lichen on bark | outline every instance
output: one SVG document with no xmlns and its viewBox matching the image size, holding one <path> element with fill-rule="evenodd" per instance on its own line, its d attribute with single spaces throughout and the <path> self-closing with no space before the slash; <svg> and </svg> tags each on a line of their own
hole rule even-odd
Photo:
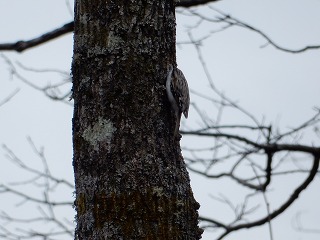
<svg viewBox="0 0 320 240">
<path fill-rule="evenodd" d="M 153 1 L 149 0 L 130 1 L 126 0 L 90 1 L 76 1 L 75 12 L 74 56 L 72 69 L 73 77 L 73 95 L 75 103 L 73 123 L 74 165 L 76 192 L 75 206 L 77 211 L 76 238 L 82 239 L 200 239 L 201 231 L 198 227 L 197 203 L 194 199 L 190 186 L 190 180 L 181 153 L 179 142 L 173 140 L 172 114 L 165 92 L 165 79 L 168 63 L 175 63 L 175 23 L 174 2 L 170 0 Z"/>
<path fill-rule="evenodd" d="M 83 138 L 87 141 L 92 145 L 93 149 L 97 151 L 99 150 L 99 143 L 102 143 L 109 146 L 113 135 L 116 130 L 116 128 L 115 128 L 110 120 L 102 119 L 104 118 L 99 117 L 97 122 L 94 122 L 92 127 L 88 126 L 83 132 Z"/>
</svg>

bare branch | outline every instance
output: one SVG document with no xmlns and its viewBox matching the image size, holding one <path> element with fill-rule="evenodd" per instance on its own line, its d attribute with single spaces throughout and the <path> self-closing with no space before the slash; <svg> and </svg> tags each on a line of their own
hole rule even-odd
<svg viewBox="0 0 320 240">
<path fill-rule="evenodd" d="M 249 223 L 241 224 L 231 227 L 224 232 L 218 239 L 222 239 L 231 232 L 241 229 L 246 228 L 250 228 L 262 225 L 278 216 L 288 208 L 299 196 L 301 192 L 307 188 L 312 181 L 316 175 L 319 167 L 320 154 L 316 155 L 315 154 L 313 161 L 313 165 L 310 171 L 309 175 L 305 181 L 298 187 L 296 189 L 292 194 L 287 201 L 283 203 L 280 207 L 269 214 L 265 217 L 255 221 Z"/>
<path fill-rule="evenodd" d="M 71 83 L 71 79 L 68 73 L 67 72 L 55 69 L 36 69 L 24 66 L 24 65 L 18 62 L 15 64 L 6 56 L 4 54 L 0 54 L 0 58 L 1 56 L 9 67 L 11 74 L 24 83 L 36 90 L 43 92 L 46 96 L 52 100 L 59 101 L 68 105 L 72 105 L 72 103 L 68 100 L 67 99 L 71 96 L 71 92 L 70 89 L 71 87 L 67 89 L 65 93 L 61 93 L 60 88 L 65 85 Z M 44 73 L 48 73 L 52 72 L 64 75 L 66 77 L 55 84 L 47 83 L 46 82 L 46 86 L 39 86 L 26 78 L 22 75 L 16 66 L 17 65 L 20 67 L 24 70 L 39 73 L 37 72 Z"/>
<path fill-rule="evenodd" d="M 199 136 L 212 137 L 219 137 L 236 140 L 247 144 L 258 149 L 273 152 L 273 153 L 283 151 L 290 151 L 303 152 L 313 154 L 319 154 L 320 152 L 320 147 L 311 147 L 306 145 L 292 144 L 260 144 L 241 136 L 224 133 L 207 133 L 192 131 L 181 131 L 182 134 L 187 135 Z"/>
<path fill-rule="evenodd" d="M 16 90 L 15 90 L 8 96 L 0 102 L 0 107 L 10 101 L 20 90 L 18 87 Z"/>
<path fill-rule="evenodd" d="M 45 43 L 49 41 L 57 38 L 65 34 L 72 32 L 74 27 L 74 23 L 73 22 L 69 22 L 61 27 L 54 30 L 46 33 L 40 36 L 33 39 L 24 41 L 22 40 L 15 43 L 6 43 L 0 44 L 0 51 L 12 51 L 21 52 L 28 49 L 39 45 Z"/>
<path fill-rule="evenodd" d="M 265 205 L 266 205 L 267 214 L 269 217 L 268 216 L 268 221 L 267 221 L 268 223 L 270 236 L 270 240 L 273 240 L 273 233 L 271 221 L 270 215 L 271 211 L 270 208 L 270 204 L 269 202 L 265 191 L 262 192 L 262 193 Z M 258 175 L 258 173 L 253 165 L 252 164 L 252 169 L 255 174 L 255 176 L 256 176 L 260 186 L 261 185 L 263 184 L 261 183 L 259 178 L 257 177 Z M 271 177 L 271 175 L 266 178 L 270 181 Z M 265 184 L 265 188 L 267 185 L 268 184 Z M 271 167 L 270 165 L 270 169 L 271 171 Z"/>
<path fill-rule="evenodd" d="M 74 203 L 72 202 L 57 202 L 49 201 L 33 197 L 28 195 L 24 193 L 13 189 L 9 187 L 2 184 L 0 186 L 0 194 L 5 193 L 11 193 L 20 197 L 24 200 L 22 203 L 29 201 L 36 203 L 37 203 L 54 206 L 62 206 L 71 205 Z"/>
<path fill-rule="evenodd" d="M 300 131 L 307 128 L 307 127 L 314 126 L 315 124 L 320 122 L 320 110 L 318 109 L 316 109 L 317 113 L 312 117 L 310 119 L 303 123 L 299 126 L 294 128 L 287 132 L 280 134 L 272 139 L 272 141 L 278 141 L 287 136 L 291 135 Z"/>
<path fill-rule="evenodd" d="M 73 32 L 74 28 L 74 22 L 72 21 L 58 28 L 44 34 L 38 37 L 28 40 L 21 40 L 14 43 L 4 43 L 0 44 L 0 51 L 11 51 L 22 52 L 26 50 L 42 44 L 57 38 L 66 34 L 69 33 Z M 207 3 L 219 1 L 217 0 L 181 0 L 177 2 L 176 6 L 179 7 L 189 7 L 207 4 Z"/>
<path fill-rule="evenodd" d="M 266 34 L 260 30 L 244 22 L 234 18 L 230 16 L 228 16 L 231 21 L 227 20 L 224 20 L 232 25 L 233 25 L 245 28 L 257 33 L 261 36 L 268 42 L 261 47 L 265 47 L 270 44 L 271 45 L 275 47 L 277 49 L 285 52 L 292 53 L 300 53 L 310 50 L 320 49 L 320 45 L 312 45 L 303 47 L 299 49 L 290 49 L 282 47 L 276 43 Z"/>
<path fill-rule="evenodd" d="M 201 5 L 207 4 L 211 2 L 216 2 L 220 0 L 179 0 L 181 1 L 177 1 L 176 6 L 179 7 L 191 7 Z"/>
<path fill-rule="evenodd" d="M 199 45 L 195 44 L 194 45 L 198 55 L 198 58 L 201 64 L 206 75 L 206 76 L 211 88 L 215 94 L 216 94 L 221 98 L 221 102 L 223 102 L 223 105 L 221 103 L 221 106 L 225 106 L 228 104 L 229 105 L 235 109 L 239 110 L 241 112 L 247 116 L 258 126 L 260 126 L 261 125 L 257 119 L 250 113 L 235 102 L 227 97 L 216 87 L 212 79 L 210 72 L 202 55 L 202 53 Z M 192 34 L 189 32 L 189 37 L 192 43 L 193 42 L 194 44 L 195 40 L 193 38 Z"/>
<path fill-rule="evenodd" d="M 214 7 L 209 5 L 208 8 L 216 12 L 221 15 L 220 17 L 210 18 L 198 13 L 199 12 L 190 10 L 191 13 L 200 18 L 209 22 L 218 23 L 216 22 L 224 23 L 228 24 L 225 26 L 220 30 L 219 31 L 224 30 L 233 26 L 236 26 L 244 28 L 254 32 L 258 34 L 262 37 L 268 42 L 261 47 L 266 47 L 267 45 L 271 45 L 277 49 L 285 52 L 297 54 L 295 53 L 301 53 L 310 50 L 315 50 L 320 49 L 320 45 L 311 45 L 303 47 L 299 49 L 290 49 L 282 47 L 279 45 L 274 41 L 265 33 L 257 28 L 253 27 L 253 26 L 246 23 L 245 22 L 235 18 Z M 217 31 L 213 31 L 215 32 L 211 32 L 211 34 L 217 32 Z"/>
<path fill-rule="evenodd" d="M 63 184 L 72 189 L 74 188 L 74 185 L 64 179 L 60 179 L 55 177 L 47 172 L 44 173 L 38 170 L 39 169 L 32 168 L 28 166 L 20 159 L 14 154 L 14 152 L 5 145 L 2 145 L 3 149 L 7 152 L 7 156 L 10 161 L 15 164 L 22 168 L 24 170 L 31 173 L 35 174 L 35 178 L 34 179 L 29 182 L 31 182 L 35 180 L 40 178 L 40 177 L 49 179 L 55 183 L 56 184 Z M 36 151 L 36 153 L 43 161 L 47 161 L 43 159 L 40 153 Z M 26 183 L 25 181 L 21 184 L 25 184 Z"/>
<path fill-rule="evenodd" d="M 70 209 L 73 204 L 72 200 L 63 201 L 62 199 L 52 200 L 54 191 L 59 187 L 65 186 L 72 191 L 75 187 L 66 180 L 53 176 L 48 166 L 43 147 L 37 147 L 29 136 L 28 138 L 28 142 L 37 156 L 41 161 L 43 168 L 33 168 L 27 165 L 20 159 L 7 147 L 4 144 L 3 147 L 7 154 L 8 159 L 24 171 L 32 175 L 32 179 L 13 183 L 14 187 L 11 187 L 7 184 L 0 184 L 0 194 L 12 194 L 19 202 L 15 205 L 18 207 L 26 203 L 32 206 L 38 210 L 38 215 L 31 215 L 26 218 L 21 218 L 21 216 L 14 217 L 8 214 L 4 211 L 0 213 L 0 236 L 6 236 L 6 239 L 12 239 L 16 240 L 25 239 L 38 239 L 42 237 L 47 240 L 56 240 L 56 237 L 69 236 L 73 236 L 74 225 L 59 216 L 59 211 L 66 208 Z M 37 191 L 28 192 L 23 188 L 17 188 L 16 185 L 25 186 L 34 185 L 37 189 Z M 20 226 L 22 228 L 16 228 L 11 231 L 12 227 L 9 226 L 9 224 Z M 43 225 L 51 226 L 49 230 L 44 230 Z M 31 226 L 35 226 L 36 229 L 32 229 Z M 38 196 L 39 192 L 43 194 Z"/>
<path fill-rule="evenodd" d="M 296 215 L 293 222 L 293 228 L 297 231 L 307 233 L 320 234 L 320 228 L 310 228 L 303 226 L 302 219 L 301 221 L 302 215 L 302 211 L 299 211 Z"/>
</svg>

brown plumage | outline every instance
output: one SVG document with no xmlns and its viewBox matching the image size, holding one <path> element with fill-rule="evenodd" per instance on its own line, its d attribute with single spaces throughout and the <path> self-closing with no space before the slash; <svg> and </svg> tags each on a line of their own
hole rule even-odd
<svg viewBox="0 0 320 240">
<path fill-rule="evenodd" d="M 188 118 L 188 114 L 190 102 L 189 90 L 187 81 L 184 75 L 181 70 L 175 67 L 175 69 L 171 64 L 169 67 L 169 71 L 167 77 L 166 85 L 167 95 L 172 108 L 175 114 L 176 118 L 175 135 L 177 135 L 179 130 L 181 115 L 184 114 L 185 118 Z"/>
</svg>

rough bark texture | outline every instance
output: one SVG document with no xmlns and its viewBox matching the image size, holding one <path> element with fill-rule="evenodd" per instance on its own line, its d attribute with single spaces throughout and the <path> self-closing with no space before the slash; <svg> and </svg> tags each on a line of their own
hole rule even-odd
<svg viewBox="0 0 320 240">
<path fill-rule="evenodd" d="M 74 166 L 76 189 L 76 199 L 75 204 L 77 212 L 76 239 L 200 239 L 201 231 L 198 227 L 198 204 L 194 199 L 190 186 L 189 178 L 181 153 L 179 142 L 173 140 L 174 121 L 165 92 L 165 80 L 168 63 L 175 63 L 175 8 L 173 0 L 112 0 L 104 1 L 100 0 L 82 1 L 75 2 L 75 22 L 73 72 L 73 95 L 75 103 L 73 123 Z"/>
</svg>

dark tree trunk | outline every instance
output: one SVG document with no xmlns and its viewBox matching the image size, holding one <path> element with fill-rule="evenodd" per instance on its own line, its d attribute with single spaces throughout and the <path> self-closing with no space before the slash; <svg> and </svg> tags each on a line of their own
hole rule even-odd
<svg viewBox="0 0 320 240">
<path fill-rule="evenodd" d="M 165 92 L 165 81 L 168 63 L 175 63 L 175 9 L 173 0 L 106 0 L 92 0 L 90 1 L 75 1 L 75 26 L 73 68 L 73 95 L 75 104 L 73 121 L 74 167 L 76 190 L 76 204 L 77 216 L 76 239 L 86 240 L 99 239 L 201 239 L 201 231 L 198 227 L 198 204 L 194 199 L 185 165 L 181 153 L 179 142 L 173 140 L 174 120 Z"/>
</svg>

